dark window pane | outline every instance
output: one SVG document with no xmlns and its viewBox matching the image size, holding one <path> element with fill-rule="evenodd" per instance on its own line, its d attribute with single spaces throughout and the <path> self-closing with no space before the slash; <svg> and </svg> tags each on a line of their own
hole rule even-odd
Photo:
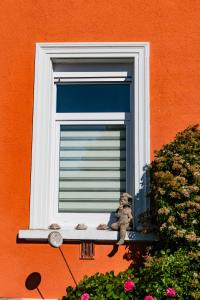
<svg viewBox="0 0 200 300">
<path fill-rule="evenodd" d="M 62 113 L 93 112 L 130 112 L 130 85 L 126 83 L 124 84 L 63 84 L 57 85 L 57 112 Z"/>
</svg>

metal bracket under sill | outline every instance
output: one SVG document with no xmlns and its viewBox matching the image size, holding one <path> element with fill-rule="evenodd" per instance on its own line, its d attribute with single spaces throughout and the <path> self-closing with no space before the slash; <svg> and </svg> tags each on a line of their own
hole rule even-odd
<svg viewBox="0 0 200 300">
<path fill-rule="evenodd" d="M 61 234 L 64 241 L 79 241 L 83 240 L 102 241 L 107 241 L 113 242 L 117 241 L 118 237 L 118 233 L 117 231 L 105 230 L 96 230 L 96 228 L 90 228 L 86 230 L 78 230 L 71 228 L 67 229 L 63 229 L 57 230 Z M 18 237 L 20 239 L 40 241 L 44 240 L 44 241 L 48 239 L 48 236 L 50 232 L 54 231 L 56 230 L 34 229 L 26 229 L 28 230 L 21 229 L 23 230 L 19 230 Z M 151 233 L 146 234 L 133 231 L 128 231 L 126 235 L 126 239 L 125 240 L 126 242 L 135 241 L 158 241 L 159 239 L 158 234 L 153 232 Z"/>
</svg>

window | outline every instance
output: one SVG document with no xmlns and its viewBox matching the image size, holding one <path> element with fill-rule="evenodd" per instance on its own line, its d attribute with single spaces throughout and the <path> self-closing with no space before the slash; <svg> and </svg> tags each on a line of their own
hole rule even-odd
<svg viewBox="0 0 200 300">
<path fill-rule="evenodd" d="M 53 119 L 56 135 L 55 143 L 57 150 L 55 154 L 55 174 L 53 182 L 55 183 L 54 201 L 54 208 L 51 216 L 52 222 L 57 222 L 63 227 L 74 227 L 80 222 L 92 227 L 96 227 L 100 224 L 109 222 L 118 206 L 120 194 L 127 191 L 131 194 L 130 173 L 132 162 L 129 147 L 131 142 L 130 125 L 131 101 L 133 72 L 131 63 L 124 62 L 110 59 L 107 63 L 92 63 L 88 61 L 65 63 L 53 62 L 54 93 L 55 97 L 54 102 L 55 113 Z"/>
<path fill-rule="evenodd" d="M 144 166 L 149 162 L 149 106 L 148 83 L 148 43 L 77 43 L 46 44 L 38 44 L 36 50 L 33 142 L 31 190 L 30 229 L 47 229 L 50 224 L 58 223 L 63 230 L 72 228 L 79 223 L 86 223 L 90 228 L 94 228 L 101 223 L 108 223 L 112 214 L 117 207 L 120 193 L 126 190 L 134 196 L 134 211 L 135 215 L 145 210 L 148 206 L 144 170 Z M 141 178 L 145 184 L 141 189 Z"/>
</svg>

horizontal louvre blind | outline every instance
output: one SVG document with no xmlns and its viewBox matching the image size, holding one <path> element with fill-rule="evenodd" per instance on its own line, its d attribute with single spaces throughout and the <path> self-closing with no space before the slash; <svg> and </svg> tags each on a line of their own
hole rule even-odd
<svg viewBox="0 0 200 300">
<path fill-rule="evenodd" d="M 60 168 L 59 172 L 60 176 L 59 181 L 59 212 L 108 212 L 115 211 L 118 205 L 120 194 L 126 190 L 126 130 L 125 125 L 61 125 L 60 134 Z"/>
</svg>

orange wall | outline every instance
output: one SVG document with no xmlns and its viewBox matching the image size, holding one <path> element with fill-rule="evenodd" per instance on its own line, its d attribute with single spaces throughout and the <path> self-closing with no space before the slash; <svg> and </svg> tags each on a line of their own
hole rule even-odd
<svg viewBox="0 0 200 300">
<path fill-rule="evenodd" d="M 58 249 L 54 249 L 44 244 L 22 244 L 16 243 L 16 236 L 19 229 L 28 227 L 29 217 L 30 170 L 31 154 L 33 91 L 35 42 L 97 42 L 108 41 L 112 42 L 141 41 L 149 41 L 151 46 L 150 62 L 151 126 L 151 153 L 173 138 L 176 132 L 184 128 L 189 124 L 199 122 L 200 110 L 200 56 L 199 52 L 200 44 L 200 0 L 65 0 L 5 0 L 0 2 L 0 52 L 0 155 L 1 159 L 0 168 L 1 197 L 0 214 L 1 243 L 0 252 L 0 297 L 39 297 L 38 291 L 28 291 L 25 287 L 25 279 L 32 272 L 40 272 L 42 279 L 40 290 L 45 298 L 60 297 L 65 294 L 65 287 L 73 282 Z M 62 248 L 76 279 L 79 280 L 85 273 L 91 274 L 98 270 L 102 272 L 113 269 L 117 272 L 126 268 L 128 262 L 123 258 L 124 246 L 110 259 L 107 254 L 113 249 L 111 245 L 96 247 L 96 259 L 92 261 L 79 261 L 79 245 L 64 245 Z"/>
</svg>

